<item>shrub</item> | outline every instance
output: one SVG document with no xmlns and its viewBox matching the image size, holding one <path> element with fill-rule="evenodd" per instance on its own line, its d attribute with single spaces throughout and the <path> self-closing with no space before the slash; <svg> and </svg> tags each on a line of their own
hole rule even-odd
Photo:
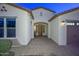
<svg viewBox="0 0 79 59">
<path fill-rule="evenodd" d="M 5 39 L 2 40 L 1 38 L 0 43 L 0 55 L 5 55 L 3 56 L 8 55 L 10 55 L 11 52 L 10 51 L 12 44 L 13 43 L 9 40 Z"/>
</svg>

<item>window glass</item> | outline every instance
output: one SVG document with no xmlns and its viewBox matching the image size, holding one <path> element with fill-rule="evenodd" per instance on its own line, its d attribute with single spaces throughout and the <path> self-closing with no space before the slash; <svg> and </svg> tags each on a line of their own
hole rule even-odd
<svg viewBox="0 0 79 59">
<path fill-rule="evenodd" d="M 79 25 L 79 23 L 76 23 L 76 25 Z"/>
<path fill-rule="evenodd" d="M 15 22 L 16 24 L 15 19 L 16 18 L 7 18 L 6 23 L 7 23 L 7 27 L 16 27 L 15 24 L 16 26 Z"/>
<path fill-rule="evenodd" d="M 15 18 L 5 18 L 5 19 L 4 18 L 0 18 L 0 38 L 3 38 L 5 35 L 7 39 L 7 37 L 16 37 L 16 19 Z M 6 22 L 4 23 L 4 20 L 6 20 Z M 4 34 L 5 32 L 6 34 Z M 4 25 L 6 25 L 4 26 Z M 6 26 L 6 27 L 5 27 Z M 6 30 L 6 31 L 5 31 Z"/>
<path fill-rule="evenodd" d="M 0 27 L 0 38 L 3 37 L 4 37 L 4 29 L 1 29 Z"/>
<path fill-rule="evenodd" d="M 4 37 L 4 18 L 0 18 L 0 37 Z"/>
<path fill-rule="evenodd" d="M 65 23 L 68 25 L 75 25 L 75 23 Z"/>
<path fill-rule="evenodd" d="M 6 19 L 7 31 L 7 37 L 15 37 L 16 35 L 16 27 L 15 29 L 16 25 L 16 19 L 14 18 L 8 18 Z"/>
<path fill-rule="evenodd" d="M 15 29 L 7 29 L 7 37 L 16 37 L 16 33 Z"/>
<path fill-rule="evenodd" d="M 4 18 L 0 18 L 0 27 L 4 27 Z"/>
</svg>

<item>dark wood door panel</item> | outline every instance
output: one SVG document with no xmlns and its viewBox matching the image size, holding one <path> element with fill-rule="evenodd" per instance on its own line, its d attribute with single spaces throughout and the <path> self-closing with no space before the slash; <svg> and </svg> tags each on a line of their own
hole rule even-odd
<svg viewBox="0 0 79 59">
<path fill-rule="evenodd" d="M 75 44 L 79 43 L 79 26 L 67 26 L 67 43 L 70 44 Z"/>
</svg>

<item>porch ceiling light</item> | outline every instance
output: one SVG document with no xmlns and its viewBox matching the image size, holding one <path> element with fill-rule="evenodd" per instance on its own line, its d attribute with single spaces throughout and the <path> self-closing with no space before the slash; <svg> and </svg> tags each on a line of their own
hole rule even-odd
<svg viewBox="0 0 79 59">
<path fill-rule="evenodd" d="M 61 24 L 61 26 L 64 26 L 65 25 L 65 21 L 62 21 Z"/>
</svg>

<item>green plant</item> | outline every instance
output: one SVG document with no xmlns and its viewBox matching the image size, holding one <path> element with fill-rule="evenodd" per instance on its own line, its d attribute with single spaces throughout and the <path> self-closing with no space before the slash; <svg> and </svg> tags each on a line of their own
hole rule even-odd
<svg viewBox="0 0 79 59">
<path fill-rule="evenodd" d="M 0 40 L 0 55 L 6 56 L 4 55 L 10 55 L 11 52 L 10 51 L 12 44 L 12 42 L 11 41 L 6 39 L 7 40 L 4 39 L 2 40 Z"/>
</svg>

